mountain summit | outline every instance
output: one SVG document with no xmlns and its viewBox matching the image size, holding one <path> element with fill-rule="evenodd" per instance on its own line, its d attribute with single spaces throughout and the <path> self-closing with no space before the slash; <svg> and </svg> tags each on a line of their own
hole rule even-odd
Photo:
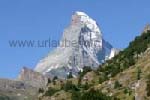
<svg viewBox="0 0 150 100">
<path fill-rule="evenodd" d="M 110 59 L 117 53 L 117 50 L 112 47 L 112 45 L 111 45 L 103 39 L 101 30 L 100 29 L 96 22 L 96 21 L 91 18 L 86 14 L 83 12 L 76 12 L 72 15 L 72 19 L 70 24 L 64 31 L 62 38 L 60 42 L 60 46 L 59 46 L 54 50 L 48 54 L 45 58 L 41 59 L 39 63 L 37 65 L 35 69 L 35 71 L 42 73 L 45 75 L 53 76 L 57 76 L 60 78 L 66 78 L 70 71 L 75 76 L 77 76 L 79 71 L 82 71 L 83 67 L 88 66 L 89 66 L 93 69 L 96 69 L 99 65 L 100 64 L 104 62 L 105 60 Z"/>
</svg>

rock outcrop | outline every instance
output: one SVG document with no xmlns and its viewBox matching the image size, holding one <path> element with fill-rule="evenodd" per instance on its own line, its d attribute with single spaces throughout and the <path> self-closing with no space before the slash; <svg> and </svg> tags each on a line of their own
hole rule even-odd
<svg viewBox="0 0 150 100">
<path fill-rule="evenodd" d="M 32 70 L 25 67 L 22 68 L 24 69 L 22 69 L 20 74 L 18 78 L 18 80 L 31 85 L 35 87 L 45 87 L 48 81 L 48 77 L 45 76 L 38 72 L 36 72 Z"/>
<path fill-rule="evenodd" d="M 150 24 L 147 24 L 144 29 L 143 33 L 148 33 L 146 32 L 150 31 Z"/>
</svg>

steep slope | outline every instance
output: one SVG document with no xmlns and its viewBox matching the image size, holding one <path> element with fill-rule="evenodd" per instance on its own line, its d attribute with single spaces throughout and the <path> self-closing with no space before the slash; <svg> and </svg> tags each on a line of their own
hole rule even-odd
<svg viewBox="0 0 150 100">
<path fill-rule="evenodd" d="M 52 85 L 50 85 L 54 83 L 53 82 L 49 84 L 49 87 L 46 92 L 47 94 L 52 90 L 56 90 L 54 89 L 58 90 L 56 91 L 51 92 L 51 95 L 43 95 L 42 100 L 48 100 L 45 98 L 51 98 L 61 100 L 59 99 L 65 97 L 70 99 L 67 100 L 150 100 L 150 71 L 149 73 L 150 67 L 150 32 L 148 29 L 144 34 L 145 30 L 141 35 L 142 36 L 137 36 L 134 41 L 130 42 L 129 46 L 112 59 L 101 65 L 100 66 L 98 70 L 90 71 L 92 70 L 87 69 L 83 71 L 77 79 L 68 79 L 64 81 L 57 80 L 56 84 Z M 62 83 L 61 87 L 58 88 L 59 84 Z M 64 96 L 60 95 L 60 91 L 62 92 Z M 71 93 L 71 97 L 67 94 Z M 102 99 L 97 99 L 100 98 Z"/>
<path fill-rule="evenodd" d="M 43 59 L 38 63 L 35 69 L 35 71 L 48 75 L 53 76 L 57 76 L 60 78 L 66 78 L 67 74 L 71 71 L 74 76 L 77 76 L 79 71 L 81 71 L 84 66 L 90 66 L 93 68 L 91 69 L 96 69 L 99 65 L 99 64 L 103 63 L 106 59 L 110 59 L 111 58 L 117 53 L 115 49 L 107 42 L 103 39 L 101 31 L 99 28 L 99 27 L 95 21 L 86 14 L 83 12 L 74 12 L 76 13 L 72 16 L 72 19 L 71 23 L 68 28 L 66 28 L 63 34 L 63 36 L 60 43 L 60 46 L 56 48 L 53 52 L 51 52 Z"/>
<path fill-rule="evenodd" d="M 131 99 L 135 98 L 135 100 L 148 100 L 150 99 L 147 95 L 148 89 L 147 91 L 148 77 L 150 74 L 149 72 L 150 68 L 150 61 L 149 56 L 150 58 L 150 49 L 148 49 L 139 57 L 134 66 L 129 66 L 131 67 L 127 69 L 122 72 L 121 72 L 114 77 L 113 77 L 107 81 L 104 82 L 100 85 L 95 86 L 95 88 L 99 89 L 105 93 L 109 95 L 113 95 L 121 99 L 122 100 L 133 100 Z M 116 82 L 117 82 L 121 85 L 117 87 L 116 84 Z M 137 71 L 140 70 L 140 72 Z"/>
</svg>

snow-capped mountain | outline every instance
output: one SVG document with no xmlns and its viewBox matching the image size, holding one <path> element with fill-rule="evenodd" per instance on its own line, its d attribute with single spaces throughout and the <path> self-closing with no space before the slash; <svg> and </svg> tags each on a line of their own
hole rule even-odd
<svg viewBox="0 0 150 100">
<path fill-rule="evenodd" d="M 94 69 L 96 69 L 99 65 L 100 64 L 104 62 L 105 60 L 110 59 L 116 54 L 116 49 L 113 48 L 112 45 L 105 41 L 102 36 L 102 33 L 99 27 L 96 22 L 96 21 L 91 18 L 86 14 L 83 12 L 75 12 L 72 16 L 71 24 L 64 30 L 63 36 L 60 42 L 60 46 L 59 46 L 54 50 L 47 55 L 44 59 L 40 60 L 35 69 L 35 71 L 42 73 L 46 75 L 53 76 L 57 76 L 60 78 L 66 78 L 67 74 L 71 71 L 74 76 L 76 76 L 80 70 L 81 72 L 84 66 L 89 66 Z"/>
</svg>

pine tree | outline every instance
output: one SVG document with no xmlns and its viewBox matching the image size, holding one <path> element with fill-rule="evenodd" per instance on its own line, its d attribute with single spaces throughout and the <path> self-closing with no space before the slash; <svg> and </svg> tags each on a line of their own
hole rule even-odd
<svg viewBox="0 0 150 100">
<path fill-rule="evenodd" d="M 137 80 L 140 80 L 141 78 L 141 70 L 138 66 L 137 71 Z"/>
<path fill-rule="evenodd" d="M 44 89 L 43 88 L 39 88 L 38 92 L 40 93 L 44 93 Z"/>
<path fill-rule="evenodd" d="M 72 72 L 69 72 L 69 76 L 68 74 L 67 79 L 73 78 Z"/>
<path fill-rule="evenodd" d="M 146 87 L 147 92 L 147 96 L 150 96 L 150 73 L 147 77 L 147 89 Z"/>
<path fill-rule="evenodd" d="M 116 89 L 121 87 L 122 85 L 118 82 L 120 81 L 115 81 L 114 88 Z"/>
</svg>

